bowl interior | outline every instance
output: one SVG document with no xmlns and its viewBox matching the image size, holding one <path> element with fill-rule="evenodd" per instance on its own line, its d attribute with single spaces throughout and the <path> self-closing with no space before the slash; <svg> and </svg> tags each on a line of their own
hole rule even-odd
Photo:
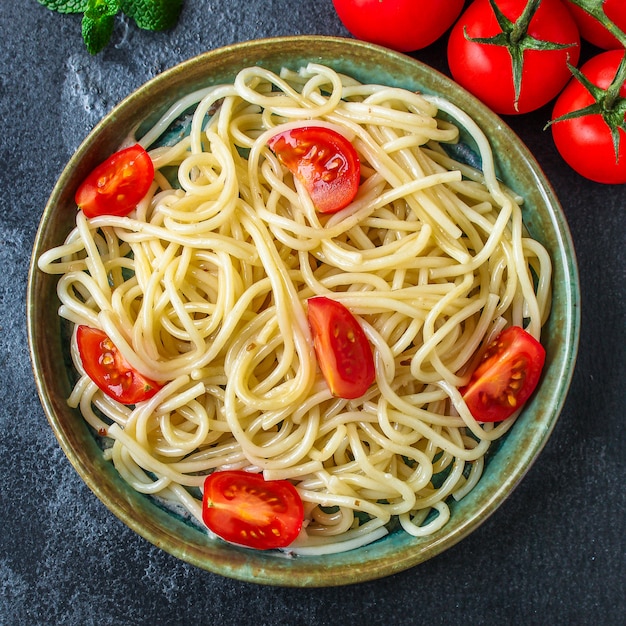
<svg viewBox="0 0 626 626">
<path fill-rule="evenodd" d="M 84 481 L 113 513 L 144 538 L 177 557 L 202 568 L 244 581 L 291 586 L 329 586 L 359 582 L 399 572 L 431 557 L 458 542 L 487 518 L 516 486 L 543 447 L 560 413 L 572 376 L 579 335 L 579 285 L 574 251 L 566 221 L 553 191 L 530 152 L 501 119 L 444 76 L 409 57 L 350 39 L 303 36 L 254 41 L 211 51 L 164 72 L 130 95 L 98 124 L 70 160 L 54 188 L 44 212 L 34 246 L 28 285 L 28 331 L 33 368 L 44 411 L 65 453 Z M 289 558 L 282 554 L 247 550 L 216 541 L 184 519 L 129 488 L 109 462 L 103 461 L 99 445 L 80 415 L 65 404 L 71 389 L 71 370 L 63 328 L 57 314 L 56 277 L 43 274 L 35 266 L 40 253 L 61 243 L 74 224 L 74 189 L 89 171 L 116 149 L 130 130 L 156 118 L 176 99 L 199 88 L 233 80 L 239 68 L 257 64 L 277 72 L 283 66 L 295 69 L 310 62 L 322 63 L 362 81 L 386 84 L 443 96 L 468 112 L 489 137 L 495 154 L 497 170 L 504 182 L 525 197 L 524 218 L 530 233 L 547 247 L 553 262 L 553 301 L 551 314 L 542 336 L 548 355 L 541 386 L 509 434 L 491 451 L 487 469 L 477 487 L 460 502 L 451 504 L 452 518 L 441 530 L 426 538 L 414 538 L 403 532 L 393 532 L 374 544 L 338 555 Z"/>
</svg>

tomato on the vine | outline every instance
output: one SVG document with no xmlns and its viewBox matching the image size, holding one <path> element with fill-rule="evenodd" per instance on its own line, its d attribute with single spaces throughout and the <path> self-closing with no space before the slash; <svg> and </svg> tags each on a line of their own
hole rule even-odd
<svg viewBox="0 0 626 626">
<path fill-rule="evenodd" d="M 375 378 L 375 366 L 371 347 L 363 329 L 352 313 L 341 302 L 322 296 L 318 296 L 308 299 L 308 319 L 311 327 L 318 364 L 329 387 L 334 396 L 346 399 L 354 399 L 363 396 Z"/>
<path fill-rule="evenodd" d="M 578 6 L 573 2 L 566 0 L 567 5 L 575 20 L 578 26 L 581 38 L 598 47 L 606 50 L 623 48 L 623 44 L 601 23 L 594 17 Z M 623 0 L 604 0 L 602 3 L 602 8 L 607 16 L 621 31 L 626 32 L 626 2 Z"/>
<path fill-rule="evenodd" d="M 555 145 L 563 158 L 574 170 L 584 177 L 596 182 L 607 184 L 626 184 L 626 52 L 622 49 L 605 51 L 592 58 L 583 65 L 556 100 L 550 124 Z"/>
<path fill-rule="evenodd" d="M 76 204 L 81 208 L 86 216 L 90 218 L 102 215 L 125 216 L 132 211 L 149 190 L 154 178 L 154 165 L 146 150 L 140 145 L 136 144 L 115 153 L 95 168 L 79 186 L 75 195 Z"/>
<path fill-rule="evenodd" d="M 545 360 L 545 349 L 536 339 L 521 327 L 513 326 L 503 330 L 487 348 L 466 386 L 460 391 L 473 417 L 480 422 L 492 422 L 501 421 L 509 417 L 525 403 L 534 391 L 539 381 Z"/>
<path fill-rule="evenodd" d="M 285 480 L 266 481 L 262 475 L 239 470 L 215 471 L 205 479 L 202 510 L 203 521 L 210 530 L 226 541 L 256 549 L 267 549 L 288 547 L 296 538 L 302 527 L 304 514 L 302 501 L 294 485 Z"/>
<path fill-rule="evenodd" d="M 465 0 L 428 0 L 428 2 L 419 2 L 415 0 L 333 0 L 337 14 L 348 31 L 357 38 L 403 52 L 408 52 L 424 48 L 436 41 L 449 29 L 460 14 Z"/>
<path fill-rule="evenodd" d="M 357 193 L 360 181 L 360 163 L 358 155 L 353 145 L 345 136 L 329 127 L 312 125 L 304 125 L 277 132 L 268 141 L 268 145 L 282 163 L 297 177 L 309 194 L 316 210 L 322 213 L 335 213 L 349 204 Z"/>
<path fill-rule="evenodd" d="M 161 389 L 161 385 L 140 373 L 127 362 L 107 334 L 100 330 L 81 324 L 77 329 L 76 334 L 77 345 L 82 364 L 86 374 L 104 393 L 121 403 L 130 405 L 149 399 Z"/>
<path fill-rule="evenodd" d="M 474 0 L 456 23 L 450 34 L 447 51 L 449 68 L 454 79 L 497 113 L 513 115 L 533 111 L 548 103 L 559 93 L 571 76 L 567 64 L 577 65 L 580 52 L 580 38 L 574 18 L 560 0 L 491 0 Z"/>
</svg>

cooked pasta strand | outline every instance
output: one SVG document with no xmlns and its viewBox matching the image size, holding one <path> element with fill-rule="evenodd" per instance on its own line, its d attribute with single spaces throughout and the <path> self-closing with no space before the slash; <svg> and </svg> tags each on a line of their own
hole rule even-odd
<svg viewBox="0 0 626 626">
<path fill-rule="evenodd" d="M 522 199 L 498 182 L 489 142 L 472 119 L 446 100 L 379 85 L 363 85 L 324 66 L 313 64 L 278 75 L 257 66 L 242 70 L 232 84 L 201 89 L 175 103 L 143 137 L 127 137 L 121 144 L 138 141 L 150 152 L 157 173 L 149 194 L 128 217 L 101 216 L 88 219 L 78 210 L 76 226 L 62 245 L 40 256 L 39 268 L 58 277 L 59 314 L 74 325 L 85 324 L 104 330 L 130 365 L 163 386 L 155 396 L 134 406 L 122 406 L 103 394 L 84 373 L 73 336 L 71 351 L 79 376 L 68 402 L 81 410 L 89 425 L 110 441 L 104 453 L 131 487 L 180 507 L 201 524 L 201 492 L 205 476 L 215 470 L 240 469 L 264 473 L 267 479 L 291 479 L 304 501 L 307 519 L 302 534 L 289 550 L 299 554 L 325 554 L 354 548 L 384 536 L 393 517 L 407 533 L 420 537 L 438 531 L 450 517 L 449 501 L 465 496 L 480 479 L 488 446 L 512 427 L 515 417 L 495 426 L 480 424 L 471 416 L 458 389 L 466 382 L 477 351 L 506 325 L 523 324 L 537 339 L 550 310 L 551 262 L 543 246 L 528 236 L 522 221 Z M 305 124 L 336 128 L 355 144 L 361 163 L 362 182 L 354 202 L 333 216 L 318 215 L 305 191 L 266 146 L 276 128 Z M 375 354 L 376 382 L 361 399 L 333 399 L 318 370 L 306 315 L 306 300 L 315 295 L 333 296 L 360 319 Z M 472 136 L 482 161 L 482 172 L 455 160 L 445 152 L 445 143 L 458 141 L 458 127 L 437 117 L 440 110 Z M 172 140 L 167 131 L 180 126 L 183 130 Z"/>
</svg>

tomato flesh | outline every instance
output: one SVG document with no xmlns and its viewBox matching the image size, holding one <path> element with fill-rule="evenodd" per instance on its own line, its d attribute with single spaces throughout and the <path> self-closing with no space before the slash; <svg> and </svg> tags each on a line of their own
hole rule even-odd
<svg viewBox="0 0 626 626">
<path fill-rule="evenodd" d="M 278 158 L 297 178 L 308 192 L 317 211 L 321 213 L 335 213 L 349 204 L 356 195 L 360 181 L 360 163 L 356 150 L 350 141 L 340 133 L 330 128 L 318 126 L 301 126 L 282 131 L 271 137 L 268 144 Z"/>
<path fill-rule="evenodd" d="M 210 530 L 226 541 L 256 549 L 270 549 L 287 547 L 296 539 L 302 527 L 304 515 L 302 500 L 292 483 L 285 480 L 266 481 L 262 475 L 239 470 L 213 472 L 205 479 L 202 511 L 203 521 Z"/>
<path fill-rule="evenodd" d="M 359 322 L 346 307 L 337 301 L 323 296 L 318 296 L 308 300 L 308 319 L 312 332 L 317 360 L 323 375 L 333 395 L 345 399 L 354 399 L 363 396 L 375 379 L 375 366 L 371 347 Z"/>
<path fill-rule="evenodd" d="M 539 381 L 545 360 L 545 348 L 533 337 L 517 325 L 503 330 L 488 347 L 472 375 L 468 384 L 464 387 L 460 391 L 473 417 L 480 422 L 494 422 L 501 421 L 509 417 L 525 403 L 534 391 Z"/>
<path fill-rule="evenodd" d="M 113 154 L 91 172 L 78 188 L 75 195 L 76 204 L 81 208 L 87 217 L 91 218 L 102 215 L 126 216 L 133 210 L 148 191 L 154 179 L 154 166 L 150 157 L 143 147 L 137 144 Z"/>
<path fill-rule="evenodd" d="M 147 378 L 130 366 L 110 339 L 102 330 L 82 325 L 77 328 L 76 336 L 79 353 L 85 372 L 94 383 L 106 394 L 121 403 L 131 405 L 149 399 L 161 389 L 161 385 Z"/>
</svg>

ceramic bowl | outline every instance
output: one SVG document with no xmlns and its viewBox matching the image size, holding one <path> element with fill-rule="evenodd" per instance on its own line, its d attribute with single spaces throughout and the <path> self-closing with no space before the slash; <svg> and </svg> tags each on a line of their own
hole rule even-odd
<svg viewBox="0 0 626 626">
<path fill-rule="evenodd" d="M 65 454 L 88 486 L 116 516 L 145 539 L 192 565 L 229 577 L 257 583 L 303 587 L 341 585 L 374 579 L 404 570 L 437 555 L 468 535 L 502 504 L 538 456 L 558 419 L 573 373 L 579 330 L 579 288 L 575 256 L 567 224 L 555 194 L 532 155 L 503 121 L 443 75 L 409 57 L 379 47 L 349 39 L 303 36 L 252 41 L 214 50 L 182 63 L 149 81 L 110 112 L 93 130 L 65 167 L 45 208 L 34 246 L 28 289 L 28 330 L 33 368 L 44 411 Z M 255 64 L 277 71 L 284 66 L 296 68 L 313 60 L 360 79 L 441 95 L 468 111 L 492 142 L 501 179 L 525 197 L 524 219 L 530 233 L 547 247 L 554 265 L 554 290 L 551 316 L 542 335 L 547 352 L 547 363 L 540 387 L 509 434 L 498 444 L 477 487 L 460 502 L 451 504 L 451 519 L 443 528 L 427 538 L 415 538 L 403 532 L 393 532 L 371 545 L 336 555 L 288 558 L 281 554 L 237 548 L 215 539 L 127 487 L 111 464 L 103 460 L 97 442 L 80 415 L 65 404 L 71 388 L 68 351 L 57 314 L 56 277 L 43 274 L 35 266 L 40 253 L 61 243 L 74 224 L 74 191 L 87 172 L 113 152 L 130 129 L 154 119 L 183 94 L 211 84 L 232 80 L 240 68 Z"/>
</svg>

